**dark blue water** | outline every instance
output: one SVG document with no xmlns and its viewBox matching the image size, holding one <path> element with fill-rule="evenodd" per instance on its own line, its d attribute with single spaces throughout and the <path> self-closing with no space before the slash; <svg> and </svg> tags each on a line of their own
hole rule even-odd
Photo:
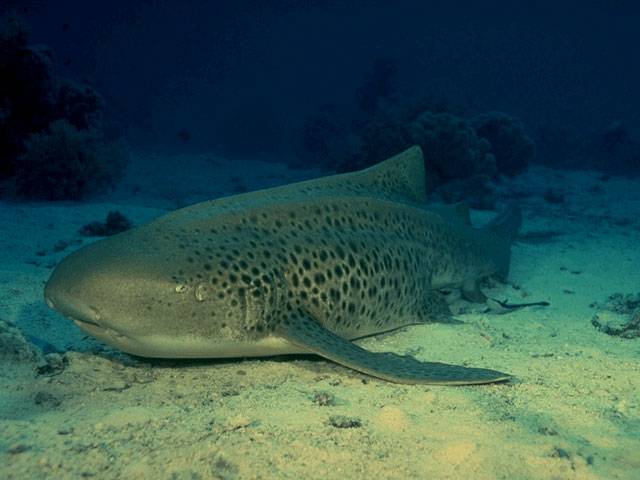
<svg viewBox="0 0 640 480">
<path fill-rule="evenodd" d="M 591 168 L 614 174 L 637 174 L 640 170 L 640 58 L 637 54 L 640 3 L 631 1 L 450 1 L 255 1 L 219 2 L 199 1 L 88 2 L 68 0 L 5 2 L 4 12 L 16 12 L 30 29 L 26 46 L 47 45 L 46 67 L 17 62 L 28 72 L 3 71 L 3 130 L 0 140 L 4 154 L 2 174 L 11 176 L 15 169 L 33 171 L 33 161 L 25 167 L 17 159 L 31 133 L 45 131 L 52 121 L 64 117 L 81 130 L 94 120 L 107 139 L 121 138 L 132 148 L 167 153 L 211 152 L 238 158 L 281 159 L 293 165 L 347 171 L 373 164 L 416 143 L 421 145 L 437 174 L 434 186 L 474 174 L 517 174 L 534 162 L 566 168 Z M 55 86 L 64 78 L 94 88 L 101 100 L 74 97 L 61 102 Z M 499 111 L 509 116 L 479 127 L 476 116 Z M 454 115 L 424 124 L 418 115 L 426 113 Z M 479 167 L 486 153 L 495 157 L 496 166 Z M 437 145 L 429 145 L 425 135 L 434 133 Z M 462 160 L 456 149 L 474 153 Z M 459 162 L 458 170 L 437 164 Z M 417 121 L 427 133 L 411 130 Z M 82 197 L 86 194 L 70 191 L 66 197 Z M 38 101 L 14 99 L 19 94 Z M 16 120 L 17 111 L 30 118 Z M 41 177 L 24 181 L 39 184 Z M 87 190 L 103 188 L 100 182 Z"/>
</svg>

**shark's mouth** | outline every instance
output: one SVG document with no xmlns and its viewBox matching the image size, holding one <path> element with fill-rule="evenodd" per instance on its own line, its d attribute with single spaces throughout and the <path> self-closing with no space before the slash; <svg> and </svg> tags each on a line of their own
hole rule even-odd
<svg viewBox="0 0 640 480">
<path fill-rule="evenodd" d="M 121 338 L 125 337 L 125 335 L 114 330 L 103 326 L 98 324 L 91 321 L 79 319 L 71 316 L 66 317 L 72 321 L 85 332 L 94 337 L 100 339 L 104 339 L 107 335 L 115 338 Z"/>
<path fill-rule="evenodd" d="M 68 302 L 49 296 L 45 296 L 45 300 L 48 306 L 70 320 L 85 332 L 93 337 L 103 341 L 108 338 L 114 338 L 116 339 L 125 337 L 125 335 L 105 325 L 101 320 L 100 313 L 94 308 L 87 305 L 80 307 L 78 302 Z"/>
</svg>

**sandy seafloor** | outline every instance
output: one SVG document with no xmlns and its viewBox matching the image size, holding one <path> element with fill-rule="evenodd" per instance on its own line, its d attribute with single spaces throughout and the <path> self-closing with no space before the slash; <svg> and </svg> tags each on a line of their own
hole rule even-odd
<svg viewBox="0 0 640 480">
<path fill-rule="evenodd" d="M 88 339 L 76 326 L 44 306 L 42 289 L 55 264 L 76 248 L 95 239 L 80 236 L 77 229 L 117 208 L 137 224 L 181 206 L 238 191 L 322 175 L 320 171 L 290 170 L 279 164 L 257 162 L 234 163 L 205 156 L 154 158 L 161 165 L 149 168 L 149 156 L 141 156 L 115 191 L 86 203 L 0 203 L 0 479 L 64 478 L 133 479 L 467 478 L 480 479 L 640 479 L 640 340 L 607 335 L 591 325 L 597 313 L 603 322 L 624 323 L 629 319 L 603 308 L 609 295 L 640 293 L 640 179 L 607 178 L 596 172 L 566 172 L 537 168 L 504 184 L 507 198 L 517 198 L 523 209 L 522 237 L 512 247 L 512 266 L 508 284 L 497 283 L 486 291 L 492 296 L 513 301 L 549 301 L 551 306 L 525 309 L 504 315 L 483 314 L 484 307 L 459 301 L 453 305 L 464 325 L 437 324 L 414 326 L 358 341 L 367 349 L 415 355 L 419 359 L 490 368 L 511 373 L 516 377 L 507 383 L 482 386 L 407 386 L 380 381 L 313 356 L 197 361 L 148 360 L 123 354 Z M 564 196 L 564 203 L 550 203 L 544 198 L 547 187 Z M 495 213 L 473 211 L 474 222 L 484 223 Z"/>
</svg>

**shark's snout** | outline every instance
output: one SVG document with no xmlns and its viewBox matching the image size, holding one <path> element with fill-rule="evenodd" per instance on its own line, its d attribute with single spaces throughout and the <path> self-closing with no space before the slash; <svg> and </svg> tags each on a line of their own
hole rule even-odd
<svg viewBox="0 0 640 480">
<path fill-rule="evenodd" d="M 123 337 L 124 329 L 114 323 L 113 314 L 107 311 L 109 303 L 113 303 L 113 299 L 123 296 L 119 288 L 122 284 L 122 278 L 115 275 L 119 270 L 114 266 L 130 264 L 125 257 L 116 262 L 112 261 L 114 252 L 107 242 L 102 241 L 83 247 L 62 260 L 54 270 L 44 288 L 44 298 L 47 306 L 72 321 L 83 330 L 92 336 L 109 343 L 105 337 Z"/>
<path fill-rule="evenodd" d="M 74 282 L 67 279 L 63 278 L 58 269 L 56 269 L 45 286 L 44 293 L 45 302 L 47 306 L 73 322 L 79 327 L 87 333 L 97 338 L 103 338 L 107 335 L 118 337 L 123 335 L 104 323 L 99 310 L 85 301 L 81 295 L 81 291 L 76 285 L 74 289 Z"/>
<path fill-rule="evenodd" d="M 53 271 L 44 289 L 44 298 L 47 306 L 73 322 L 87 334 L 109 345 L 129 353 L 156 357 L 154 346 L 158 336 L 169 339 L 175 338 L 179 332 L 175 322 L 163 322 L 164 317 L 157 314 L 157 306 L 177 296 L 175 282 L 161 269 L 162 258 L 155 255 L 156 249 L 130 241 L 125 232 L 118 237 L 114 236 L 83 247 L 63 259 Z"/>
<path fill-rule="evenodd" d="M 78 251 L 68 257 L 62 260 L 52 273 L 44 288 L 44 295 L 45 301 L 48 307 L 69 318 L 74 318 L 89 323 L 99 324 L 100 315 L 97 309 L 88 304 L 83 296 L 84 292 L 82 287 L 87 285 L 88 280 L 87 276 L 80 267 L 85 262 L 78 262 Z"/>
<path fill-rule="evenodd" d="M 78 300 L 73 298 L 54 288 L 48 282 L 45 291 L 45 301 L 48 307 L 56 311 L 62 315 L 70 319 L 92 324 L 100 325 L 100 314 L 98 310 Z"/>
</svg>

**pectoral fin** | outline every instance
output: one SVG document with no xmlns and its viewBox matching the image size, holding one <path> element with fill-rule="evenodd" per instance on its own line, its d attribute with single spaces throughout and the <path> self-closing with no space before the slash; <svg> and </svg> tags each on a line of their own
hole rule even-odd
<svg viewBox="0 0 640 480">
<path fill-rule="evenodd" d="M 393 382 L 409 384 L 432 384 L 451 385 L 482 384 L 508 380 L 512 376 L 501 372 L 478 368 L 470 368 L 435 362 L 421 362 L 410 356 L 401 356 L 390 352 L 376 353 L 364 349 L 326 329 L 303 312 L 299 312 L 292 317 L 281 333 L 290 341 L 309 351 L 352 369 Z"/>
</svg>

